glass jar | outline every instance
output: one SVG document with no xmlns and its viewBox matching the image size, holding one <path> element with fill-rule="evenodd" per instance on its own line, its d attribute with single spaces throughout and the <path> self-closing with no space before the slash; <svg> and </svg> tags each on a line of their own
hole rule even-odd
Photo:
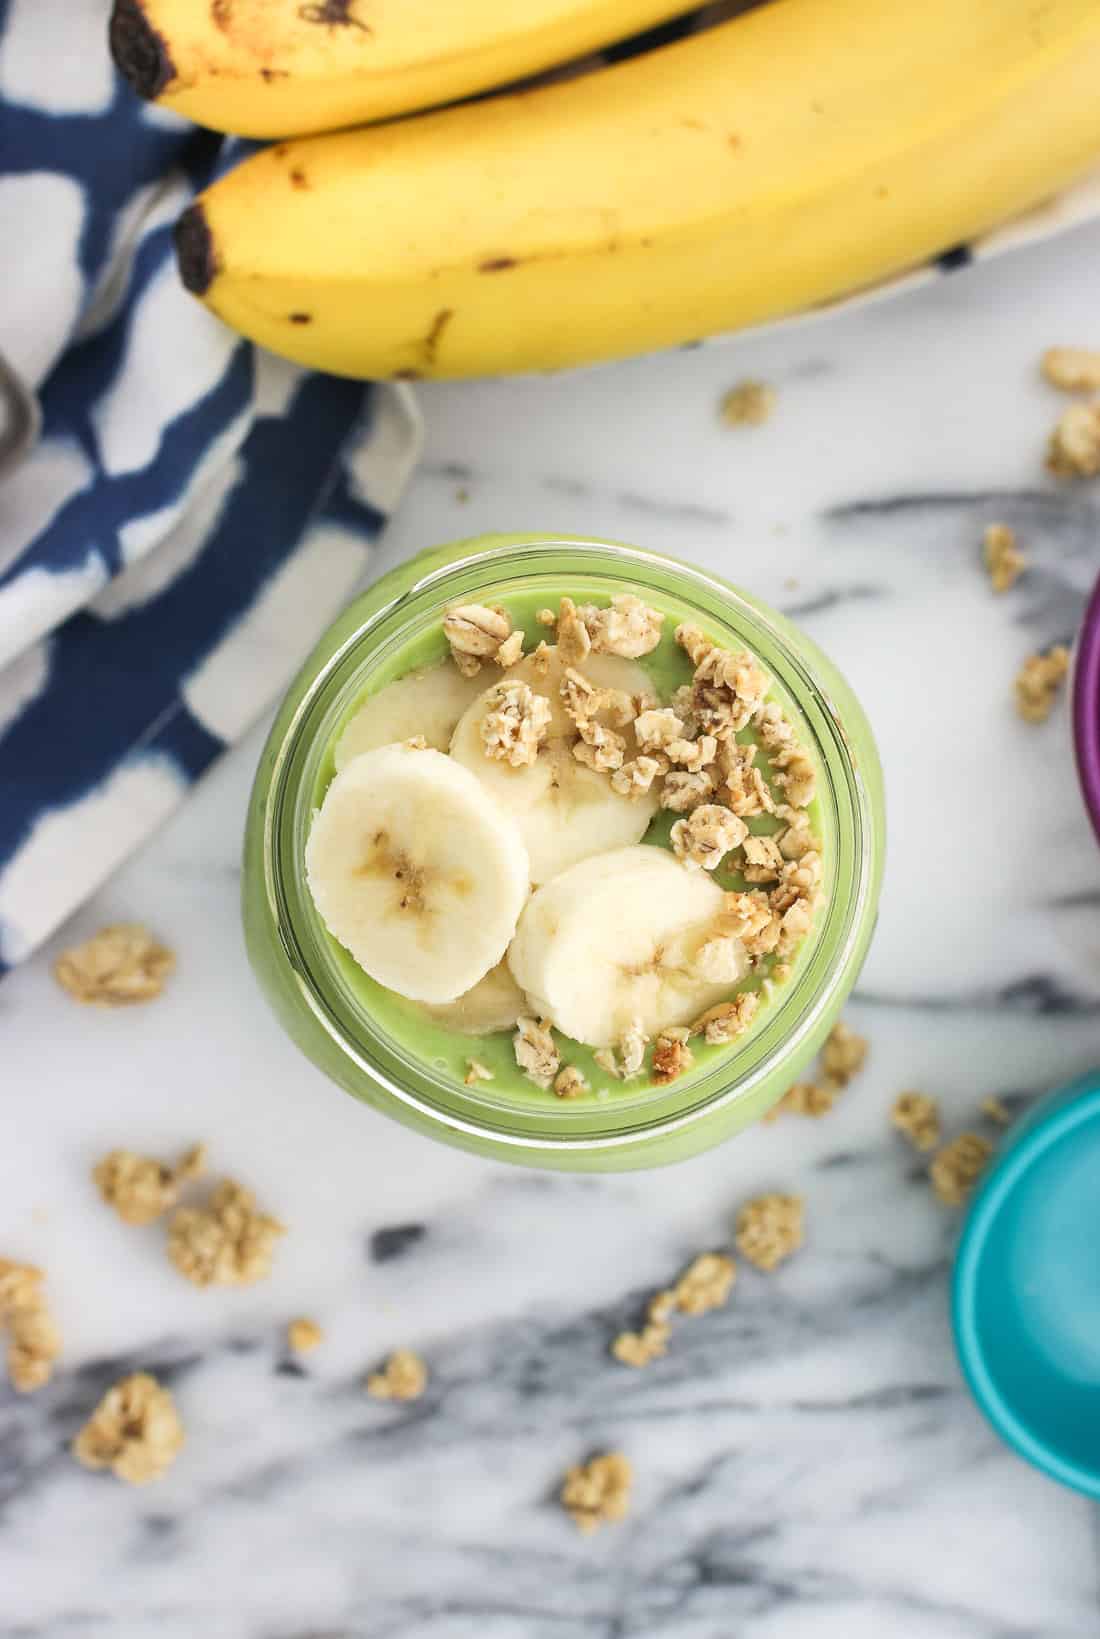
<svg viewBox="0 0 1100 1639">
<path fill-rule="evenodd" d="M 310 1060 L 356 1098 L 424 1134 L 495 1159 L 573 1171 L 607 1171 L 667 1164 L 715 1145 L 765 1114 L 818 1052 L 859 972 L 875 922 L 884 851 L 884 809 L 880 766 L 867 720 L 845 681 L 820 651 L 783 617 L 711 575 L 666 557 L 624 545 L 582 539 L 494 536 L 431 550 L 386 575 L 346 610 L 321 639 L 288 692 L 260 759 L 247 821 L 242 909 L 250 961 L 279 1020 Z M 523 593 L 565 585 L 579 601 L 628 591 L 676 603 L 689 620 L 700 619 L 732 648 L 751 648 L 801 715 L 800 733 L 816 755 L 827 899 L 819 913 L 811 947 L 748 1033 L 715 1060 L 668 1085 L 640 1089 L 636 1097 L 513 1103 L 486 1081 L 468 1088 L 413 1055 L 368 1013 L 345 977 L 312 905 L 305 878 L 303 849 L 336 729 L 362 695 L 407 670 L 452 604 Z"/>
</svg>

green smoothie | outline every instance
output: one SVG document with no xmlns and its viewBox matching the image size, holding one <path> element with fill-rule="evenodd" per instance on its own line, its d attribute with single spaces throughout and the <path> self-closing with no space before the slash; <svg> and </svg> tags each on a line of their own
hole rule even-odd
<svg viewBox="0 0 1100 1639">
<path fill-rule="evenodd" d="M 242 903 L 248 957 L 279 1024 L 313 1064 L 364 1105 L 426 1137 L 501 1161 L 579 1172 L 658 1166 L 681 1160 L 731 1137 L 769 1110 L 819 1051 L 857 976 L 873 930 L 883 863 L 884 817 L 881 772 L 867 720 L 843 677 L 807 636 L 751 595 L 683 562 L 624 544 L 574 538 L 498 535 L 431 549 L 380 578 L 335 620 L 301 668 L 276 717 L 256 773 L 245 836 Z M 524 632 L 526 651 L 555 637 L 536 617 L 563 595 L 599 607 L 628 592 L 668 615 L 666 636 L 639 662 L 663 700 L 688 679 L 693 665 L 672 640 L 677 622 L 686 618 L 724 650 L 755 654 L 817 775 L 816 797 L 806 813 L 822 860 L 822 901 L 782 983 L 771 985 L 765 960 L 742 986 L 763 993 L 751 1026 L 726 1045 L 691 1036 L 694 1064 L 662 1086 L 652 1083 L 650 1056 L 637 1080 L 616 1080 L 585 1049 L 558 1038 L 561 1062 L 582 1069 L 591 1091 L 568 1099 L 531 1083 L 516 1064 L 511 1030 L 475 1037 L 442 1027 L 419 1006 L 375 985 L 324 927 L 308 881 L 307 856 L 319 806 L 334 781 L 336 747 L 364 701 L 380 701 L 386 685 L 448 659 L 442 621 L 456 605 L 501 605 Z M 665 863 L 674 816 L 659 810 L 634 854 Z M 613 937 L 626 901 L 613 899 L 614 871 L 606 874 L 615 914 L 595 920 L 605 934 L 602 959 L 619 960 Z M 489 661 L 471 685 L 488 687 L 508 673 Z M 481 1060 L 494 1078 L 465 1084 L 469 1059 Z M 758 838 L 775 830 L 777 820 L 743 815 Z M 407 721 L 385 737 L 401 743 L 419 732 Z M 339 754 L 348 771 L 367 759 L 349 755 L 350 736 Z M 372 1127 L 364 1121 L 364 1162 L 369 1175 Z M 721 886 L 739 891 L 738 876 L 718 873 Z M 705 871 L 710 899 L 725 903 Z"/>
<path fill-rule="evenodd" d="M 553 1093 L 534 1084 L 517 1066 L 511 1029 L 473 1036 L 440 1025 L 424 1005 L 405 999 L 375 982 L 325 929 L 331 961 L 367 1016 L 408 1053 L 461 1088 L 473 1059 L 490 1071 L 492 1079 L 476 1083 L 478 1100 L 514 1107 L 561 1105 Z M 441 625 L 386 656 L 370 677 L 368 687 L 349 703 L 336 722 L 313 784 L 313 804 L 319 808 L 336 773 L 335 749 L 346 726 L 358 714 L 364 702 L 408 674 L 428 667 L 453 665 Z M 525 653 L 556 637 L 537 617 L 549 604 L 556 612 L 561 596 L 606 606 L 608 594 L 599 581 L 581 574 L 526 591 L 512 583 L 485 586 L 478 601 L 502 608 L 524 636 Z M 694 666 L 672 635 L 682 621 L 698 624 L 720 647 L 729 647 L 729 636 L 700 619 L 697 611 L 656 590 L 646 589 L 644 602 L 666 615 L 660 644 L 633 663 L 643 668 L 660 705 L 666 705 L 678 688 L 691 682 Z M 777 958 L 765 955 L 729 995 L 748 990 L 758 992 L 760 1005 L 748 1030 L 731 1043 L 711 1044 L 698 1035 L 692 1038 L 693 1078 L 741 1052 L 750 1038 L 764 1027 L 781 988 L 771 977 Z M 632 1103 L 654 1097 L 648 1069 L 632 1079 L 620 1079 L 599 1064 L 592 1049 L 554 1031 L 562 1063 L 578 1067 L 589 1086 L 579 1099 Z M 835 840 L 817 796 L 805 811 L 823 863 L 823 891 L 827 900 L 833 875 Z M 797 703 L 773 678 L 767 699 L 777 704 L 808 752 L 813 745 Z M 813 951 L 822 917 L 819 913 L 813 928 L 785 963 L 784 984 L 793 984 Z M 671 852 L 670 831 L 679 814 L 658 809 L 642 841 Z M 751 835 L 772 836 L 786 829 L 783 821 L 767 813 L 745 819 Z M 711 874 L 721 889 L 740 891 L 752 889 L 737 870 L 721 868 Z M 774 782 L 764 747 L 756 760 L 778 806 L 786 799 Z M 487 662 L 477 685 L 487 688 L 504 673 Z M 761 745 L 753 725 L 737 732 L 738 743 Z"/>
</svg>

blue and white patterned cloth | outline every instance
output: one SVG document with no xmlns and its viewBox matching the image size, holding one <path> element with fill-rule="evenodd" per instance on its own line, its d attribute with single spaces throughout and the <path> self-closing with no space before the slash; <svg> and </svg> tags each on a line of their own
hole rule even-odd
<svg viewBox="0 0 1100 1639">
<path fill-rule="evenodd" d="M 372 540 L 400 494 L 418 445 L 415 414 L 406 392 L 322 377 L 261 353 L 222 326 L 178 284 L 171 228 L 190 198 L 225 163 L 225 140 L 141 105 L 115 75 L 105 43 L 110 0 L 0 0 L 0 359 L 36 402 L 40 428 L 29 452 L 0 472 L 0 973 L 31 951 L 178 805 L 193 782 L 281 691 L 311 644 L 361 580 Z"/>
</svg>

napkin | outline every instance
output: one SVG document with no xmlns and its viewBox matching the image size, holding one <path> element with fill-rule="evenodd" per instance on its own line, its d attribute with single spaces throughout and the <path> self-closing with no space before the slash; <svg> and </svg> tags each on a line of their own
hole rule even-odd
<svg viewBox="0 0 1100 1639">
<path fill-rule="evenodd" d="M 200 774 L 276 699 L 319 634 L 361 582 L 374 539 L 397 501 L 418 449 L 418 421 L 407 389 L 323 377 L 265 354 L 235 336 L 182 290 L 176 274 L 170 233 L 188 200 L 237 155 L 238 145 L 139 103 L 113 72 L 106 45 L 108 0 L 0 0 L 0 801 L 0 972 L 24 958 L 176 809 Z"/>
</svg>

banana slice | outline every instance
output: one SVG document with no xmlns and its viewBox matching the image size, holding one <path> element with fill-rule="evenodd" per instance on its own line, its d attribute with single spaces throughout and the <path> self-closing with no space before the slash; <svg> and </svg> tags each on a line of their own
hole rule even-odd
<svg viewBox="0 0 1100 1639">
<path fill-rule="evenodd" d="M 436 750 L 447 751 L 458 719 L 486 687 L 486 677 L 463 677 L 449 659 L 433 667 L 417 670 L 387 685 L 367 699 L 345 727 L 334 749 L 336 771 L 341 771 L 353 757 L 385 745 L 400 743 L 420 734 Z"/>
<path fill-rule="evenodd" d="M 375 981 L 413 1000 L 443 1004 L 466 994 L 500 961 L 513 934 L 528 891 L 529 863 L 517 826 L 495 804 L 473 775 L 437 750 L 390 745 L 358 755 L 334 779 L 315 818 L 306 847 L 307 881 L 316 906 L 328 929 Z"/>
<path fill-rule="evenodd" d="M 531 1012 L 549 1019 L 559 1030 L 579 1042 L 596 1047 L 614 1045 L 628 1028 L 637 1026 L 650 1038 L 666 1027 L 687 1023 L 725 997 L 748 970 L 748 958 L 739 941 L 722 939 L 722 981 L 702 976 L 699 966 L 715 973 L 715 920 L 723 908 L 724 894 L 706 874 L 686 870 L 673 856 L 654 846 L 634 845 L 578 863 L 536 891 L 526 904 L 507 958 L 513 974 L 528 997 Z M 711 960 L 699 964 L 699 953 L 706 944 Z"/>
<path fill-rule="evenodd" d="M 485 694 L 468 707 L 457 724 L 451 743 L 451 757 L 471 770 L 486 788 L 496 805 L 516 819 L 531 861 L 532 882 L 540 885 L 585 858 L 641 840 L 658 806 L 655 793 L 628 799 L 613 791 L 608 777 L 577 762 L 570 749 L 576 731 L 558 693 L 565 669 L 552 647 L 541 667 L 532 655 L 507 671 L 508 681 L 523 681 L 552 704 L 549 731 L 534 764 L 520 769 L 486 755 L 480 727 L 489 705 Z M 621 657 L 591 654 L 584 660 L 583 672 L 597 687 L 617 689 L 629 694 L 652 693 L 652 685 L 644 669 Z M 627 727 L 628 757 L 634 754 L 632 731 Z"/>
<path fill-rule="evenodd" d="M 477 1036 L 513 1029 L 520 1015 L 526 1011 L 526 999 L 513 978 L 506 960 L 502 961 L 469 991 L 452 1002 L 435 1006 L 422 1004 L 423 1010 L 436 1022 L 461 1034 Z"/>
</svg>

